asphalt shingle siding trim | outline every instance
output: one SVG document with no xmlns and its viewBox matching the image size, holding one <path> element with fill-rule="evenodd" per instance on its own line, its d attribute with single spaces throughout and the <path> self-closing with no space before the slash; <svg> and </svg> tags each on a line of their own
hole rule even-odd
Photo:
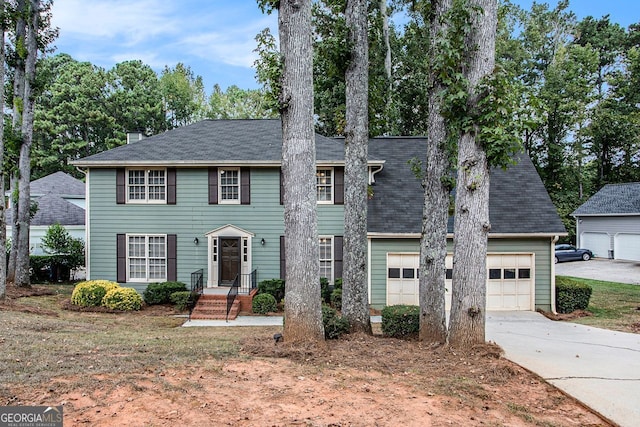
<svg viewBox="0 0 640 427">
<path fill-rule="evenodd" d="M 640 215 L 640 181 L 634 183 L 612 184 L 606 185 L 573 212 L 573 216 L 602 215 Z"/>
</svg>

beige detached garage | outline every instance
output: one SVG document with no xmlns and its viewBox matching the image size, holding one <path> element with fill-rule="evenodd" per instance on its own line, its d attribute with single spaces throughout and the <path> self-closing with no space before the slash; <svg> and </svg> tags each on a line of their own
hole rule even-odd
<svg viewBox="0 0 640 427">
<path fill-rule="evenodd" d="M 516 253 L 502 254 L 489 253 L 487 257 L 487 310 L 506 310 L 513 311 L 534 309 L 535 293 L 535 254 L 531 253 L 520 254 Z M 419 253 L 388 253 L 387 258 L 387 305 L 401 304 L 418 305 L 418 301 Z M 450 310 L 451 300 L 452 255 L 448 255 L 446 261 L 447 271 L 444 285 L 445 289 L 446 309 Z"/>
</svg>

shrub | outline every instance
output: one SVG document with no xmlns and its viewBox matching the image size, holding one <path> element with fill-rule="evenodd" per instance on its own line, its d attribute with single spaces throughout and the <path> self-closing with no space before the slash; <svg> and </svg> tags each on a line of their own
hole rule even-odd
<svg viewBox="0 0 640 427">
<path fill-rule="evenodd" d="M 273 296 L 276 301 L 283 301 L 285 294 L 285 281 L 281 279 L 272 279 L 261 281 L 258 285 L 258 294 L 269 294 Z"/>
<path fill-rule="evenodd" d="M 385 307 L 382 311 L 382 329 L 383 335 L 398 338 L 413 337 L 417 335 L 419 331 L 419 307 L 411 305 L 395 305 Z"/>
<path fill-rule="evenodd" d="M 252 304 L 252 312 L 259 314 L 265 314 L 269 312 L 275 312 L 277 309 L 277 305 L 276 300 L 274 296 L 268 293 L 261 294 L 257 294 L 253 299 Z"/>
<path fill-rule="evenodd" d="M 336 309 L 341 311 L 342 307 L 342 289 L 338 288 L 332 291 L 330 299 L 331 301 L 331 305 Z"/>
<path fill-rule="evenodd" d="M 56 279 L 68 280 L 68 271 L 76 269 L 85 265 L 85 249 L 84 240 L 73 238 L 63 225 L 57 224 L 53 224 L 47 230 L 45 234 L 42 238 L 43 249 L 49 254 L 56 255 L 55 264 L 51 266 L 52 270 L 56 270 L 56 276 L 60 275 L 61 270 L 65 277 L 56 277 Z"/>
<path fill-rule="evenodd" d="M 117 283 L 105 280 L 93 280 L 89 281 L 81 282 L 76 285 L 72 293 L 71 300 L 72 304 L 85 307 L 92 306 L 98 306 L 102 305 L 102 301 L 107 292 L 113 289 L 121 287 Z"/>
<path fill-rule="evenodd" d="M 588 306 L 592 290 L 591 286 L 573 279 L 561 277 L 556 279 L 556 308 L 559 313 L 570 313 L 576 310 L 586 310 Z"/>
<path fill-rule="evenodd" d="M 187 291 L 186 283 L 178 282 L 163 282 L 161 283 L 155 283 L 149 284 L 143 293 L 144 300 L 148 305 L 167 304 L 171 302 L 171 294 L 175 292 Z"/>
<path fill-rule="evenodd" d="M 343 280 L 342 278 L 338 278 L 334 280 L 334 289 L 342 289 L 343 285 Z"/>
<path fill-rule="evenodd" d="M 102 300 L 102 305 L 113 310 L 129 311 L 136 310 L 140 310 L 142 306 L 142 298 L 134 288 L 118 287 L 117 288 L 113 288 L 106 293 Z"/>
<path fill-rule="evenodd" d="M 192 293 L 189 291 L 179 291 L 171 294 L 170 296 L 170 300 L 175 306 L 178 311 L 183 311 L 189 308 L 190 301 L 192 301 Z"/>
<path fill-rule="evenodd" d="M 337 311 L 333 308 L 327 305 L 322 305 L 322 314 L 325 336 L 326 339 L 336 339 L 349 332 L 350 326 L 348 320 L 342 316 L 338 315 Z"/>
<path fill-rule="evenodd" d="M 331 286 L 329 286 L 329 282 L 327 278 L 324 277 L 320 278 L 321 294 L 322 302 L 328 305 L 331 301 L 331 298 L 330 300 L 332 290 L 333 290 Z"/>
</svg>

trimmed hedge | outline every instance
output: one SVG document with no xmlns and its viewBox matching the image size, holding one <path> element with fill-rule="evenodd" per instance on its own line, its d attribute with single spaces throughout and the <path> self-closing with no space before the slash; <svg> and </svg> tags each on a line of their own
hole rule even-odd
<svg viewBox="0 0 640 427">
<path fill-rule="evenodd" d="M 261 294 L 257 294 L 253 299 L 252 304 L 252 309 L 253 313 L 264 314 L 277 311 L 277 304 L 276 300 L 274 296 L 268 293 Z"/>
<path fill-rule="evenodd" d="M 106 293 L 102 300 L 102 306 L 115 310 L 127 311 L 140 310 L 142 306 L 142 298 L 134 288 L 118 287 L 117 288 L 113 288 Z"/>
<path fill-rule="evenodd" d="M 110 290 L 121 287 L 117 283 L 105 280 L 92 280 L 78 283 L 75 287 L 72 293 L 71 300 L 72 304 L 84 307 L 95 306 L 101 306 L 104 297 Z"/>
<path fill-rule="evenodd" d="M 419 307 L 411 305 L 395 305 L 385 307 L 382 311 L 382 329 L 383 335 L 398 338 L 411 338 L 416 336 L 419 332 Z"/>
<path fill-rule="evenodd" d="M 586 310 L 588 306 L 592 290 L 591 286 L 573 279 L 562 277 L 556 279 L 556 308 L 559 313 L 570 313 L 576 310 Z"/>
<path fill-rule="evenodd" d="M 324 328 L 325 339 L 336 339 L 344 334 L 348 333 L 350 329 L 350 325 L 348 321 L 345 317 L 338 315 L 338 312 L 333 308 L 327 305 L 323 304 L 322 309 L 322 316 Z"/>
<path fill-rule="evenodd" d="M 170 300 L 175 306 L 178 311 L 183 311 L 189 308 L 189 304 L 191 300 L 192 293 L 189 291 L 179 291 L 171 294 L 170 296 Z"/>
<path fill-rule="evenodd" d="M 186 283 L 178 282 L 163 282 L 161 283 L 153 283 L 149 284 L 143 293 L 144 301 L 149 305 L 166 304 L 171 303 L 171 294 L 178 292 L 187 291 Z"/>
</svg>

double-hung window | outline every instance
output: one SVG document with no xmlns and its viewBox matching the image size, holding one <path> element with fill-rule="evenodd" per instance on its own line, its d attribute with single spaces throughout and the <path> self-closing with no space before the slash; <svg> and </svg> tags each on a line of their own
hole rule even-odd
<svg viewBox="0 0 640 427">
<path fill-rule="evenodd" d="M 133 203 L 166 203 L 166 169 L 129 169 L 127 172 L 127 201 Z"/>
<path fill-rule="evenodd" d="M 328 279 L 329 283 L 333 283 L 333 239 L 330 237 L 321 237 L 319 240 L 320 266 L 320 277 L 324 277 Z"/>
<path fill-rule="evenodd" d="M 324 168 L 322 169 L 317 169 L 316 177 L 317 185 L 317 199 L 318 203 L 333 203 L 333 168 Z"/>
<path fill-rule="evenodd" d="M 127 235 L 127 257 L 128 281 L 137 282 L 162 281 L 167 279 L 167 243 L 166 235 Z"/>
<path fill-rule="evenodd" d="M 237 204 L 240 203 L 240 171 L 238 168 L 226 169 L 219 169 L 219 192 L 220 196 L 219 203 Z"/>
</svg>

